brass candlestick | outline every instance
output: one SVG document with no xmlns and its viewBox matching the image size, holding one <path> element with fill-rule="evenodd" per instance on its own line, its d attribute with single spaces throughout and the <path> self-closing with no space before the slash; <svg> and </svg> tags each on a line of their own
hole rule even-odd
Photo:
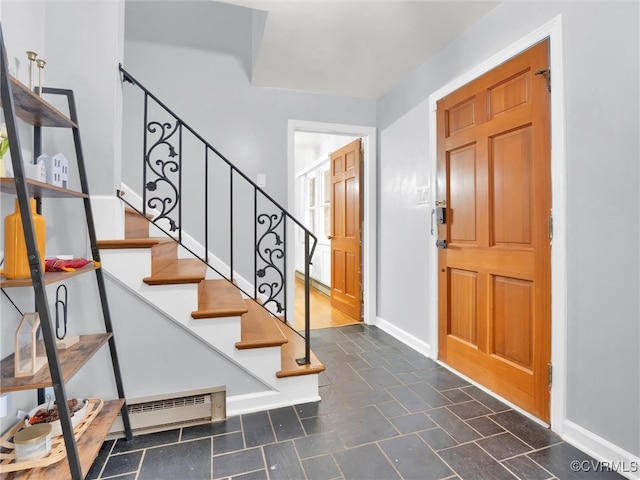
<svg viewBox="0 0 640 480">
<path fill-rule="evenodd" d="M 45 61 L 41 59 L 37 59 L 36 62 L 39 69 L 39 96 L 42 97 L 43 79 L 43 70 L 46 63 Z"/>
<path fill-rule="evenodd" d="M 29 88 L 33 90 L 34 69 L 34 61 L 35 61 L 37 57 L 37 53 L 32 51 L 27 51 L 26 53 L 29 60 L 30 77 L 30 81 Z"/>
</svg>

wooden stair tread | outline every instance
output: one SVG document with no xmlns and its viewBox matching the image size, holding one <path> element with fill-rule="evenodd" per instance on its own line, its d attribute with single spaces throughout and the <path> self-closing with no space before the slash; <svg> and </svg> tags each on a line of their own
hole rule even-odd
<svg viewBox="0 0 640 480">
<path fill-rule="evenodd" d="M 156 267 L 155 263 L 152 268 L 153 272 L 151 276 L 143 279 L 146 284 L 151 285 L 181 284 L 188 283 L 199 283 L 205 279 L 206 271 L 206 266 L 200 259 L 174 259 L 170 261 L 165 261 L 161 267 Z"/>
<path fill-rule="evenodd" d="M 97 245 L 99 249 L 117 249 L 140 248 L 150 248 L 159 243 L 159 238 L 130 238 L 110 240 L 98 240 Z"/>
<path fill-rule="evenodd" d="M 276 377 L 280 378 L 311 374 L 317 374 L 325 370 L 325 367 L 311 350 L 310 354 L 310 359 L 311 363 L 306 365 L 298 365 L 296 359 L 304 357 L 305 345 L 304 339 L 297 334 L 294 330 L 283 324 L 281 330 L 289 341 L 281 347 L 281 370 L 276 373 Z"/>
<path fill-rule="evenodd" d="M 241 318 L 241 340 L 235 344 L 236 348 L 243 349 L 280 346 L 288 342 L 288 340 L 278 325 L 279 321 L 261 306 L 252 299 L 246 299 L 245 302 L 248 310 Z"/>
<path fill-rule="evenodd" d="M 198 310 L 192 312 L 191 315 L 193 319 L 227 317 L 225 316 L 240 316 L 247 312 L 248 308 L 239 289 L 225 279 L 210 279 L 201 281 L 198 286 Z"/>
</svg>

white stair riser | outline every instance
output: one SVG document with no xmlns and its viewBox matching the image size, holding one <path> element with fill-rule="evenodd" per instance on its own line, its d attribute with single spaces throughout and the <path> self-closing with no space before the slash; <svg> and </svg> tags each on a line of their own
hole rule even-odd
<svg viewBox="0 0 640 480">
<path fill-rule="evenodd" d="M 119 280 L 135 289 L 135 285 L 142 283 L 142 279 L 151 275 L 151 249 L 109 249 L 101 250 L 100 254 L 102 266 L 113 274 L 117 274 Z"/>
</svg>

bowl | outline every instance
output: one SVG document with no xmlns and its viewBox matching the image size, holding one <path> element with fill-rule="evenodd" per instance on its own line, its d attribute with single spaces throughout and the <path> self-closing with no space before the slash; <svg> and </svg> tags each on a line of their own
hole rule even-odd
<svg viewBox="0 0 640 480">
<path fill-rule="evenodd" d="M 42 422 L 31 424 L 30 421 L 40 410 L 46 410 L 48 403 L 43 403 L 30 411 L 25 421 L 26 426 L 32 426 L 44 423 L 50 424 L 52 428 L 51 433 L 51 437 L 54 437 L 62 435 L 61 423 L 59 419 L 51 422 Z M 71 419 L 72 425 L 74 429 L 83 420 L 87 413 L 88 399 L 76 399 L 78 403 Z M 71 401 L 75 399 L 69 399 Z"/>
</svg>

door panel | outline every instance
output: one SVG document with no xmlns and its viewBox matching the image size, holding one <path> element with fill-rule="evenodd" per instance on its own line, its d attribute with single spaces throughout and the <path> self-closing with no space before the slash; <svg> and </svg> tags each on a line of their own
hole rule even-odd
<svg viewBox="0 0 640 480">
<path fill-rule="evenodd" d="M 359 201 L 359 190 L 358 179 L 354 177 L 344 179 L 344 184 L 346 189 L 345 196 L 346 203 L 345 208 L 345 215 L 344 230 L 345 237 L 352 239 L 359 238 L 360 222 L 359 213 L 360 215 Z"/>
<path fill-rule="evenodd" d="M 512 109 L 525 104 L 529 101 L 529 97 L 530 87 L 529 83 L 530 79 L 530 71 L 526 70 L 520 74 L 499 84 L 487 89 L 489 100 L 488 104 L 489 110 L 489 118 L 493 118 Z"/>
<path fill-rule="evenodd" d="M 458 242 L 475 243 L 476 239 L 476 167 L 475 146 L 471 146 L 450 153 L 448 169 L 449 175 L 449 214 L 451 226 L 450 232 L 450 242 Z M 455 215 L 455 222 L 452 216 Z"/>
<path fill-rule="evenodd" d="M 490 217 L 493 221 L 493 245 L 516 244 L 523 247 L 531 245 L 531 128 L 528 126 L 518 130 L 494 137 L 490 143 L 490 159 L 492 182 L 492 211 Z"/>
<path fill-rule="evenodd" d="M 477 273 L 458 269 L 451 269 L 450 278 L 450 329 L 449 334 L 467 342 L 474 346 L 477 346 L 477 289 L 478 277 Z"/>
<path fill-rule="evenodd" d="M 362 207 L 360 182 L 361 178 L 361 140 L 357 139 L 335 152 L 331 156 L 332 197 L 331 201 L 332 212 L 331 256 L 332 260 L 331 273 L 331 305 L 357 320 L 361 320 L 361 237 Z"/>
<path fill-rule="evenodd" d="M 439 359 L 545 421 L 549 421 L 549 387 L 547 383 L 547 366 L 550 361 L 550 243 L 547 229 L 551 206 L 549 98 L 545 78 L 536 75 L 536 70 L 548 68 L 548 42 L 544 41 L 438 101 L 438 201 L 446 203 L 446 223 L 438 227 L 438 238 L 446 241 L 446 248 L 438 250 L 439 273 L 438 294 L 439 326 Z"/>
<path fill-rule="evenodd" d="M 492 353 L 530 370 L 532 369 L 533 314 L 532 307 L 532 298 L 533 282 L 514 278 L 503 277 L 495 275 L 493 279 L 493 342 Z"/>
</svg>

